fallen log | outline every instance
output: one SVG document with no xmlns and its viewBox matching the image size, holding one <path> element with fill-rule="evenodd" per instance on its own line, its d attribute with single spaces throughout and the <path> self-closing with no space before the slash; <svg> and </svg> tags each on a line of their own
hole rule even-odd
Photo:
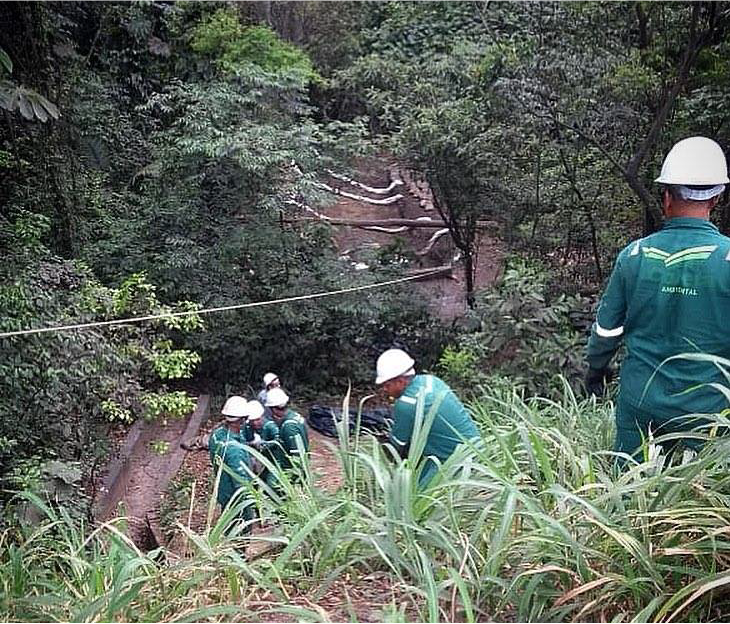
<svg viewBox="0 0 730 624">
<path fill-rule="evenodd" d="M 435 278 L 448 277 L 454 279 L 453 272 L 453 265 L 449 264 L 450 265 L 444 265 L 427 268 L 413 269 L 406 271 L 406 275 L 415 279 L 412 281 L 417 281 Z"/>
<path fill-rule="evenodd" d="M 381 199 L 375 199 L 343 191 L 323 183 L 318 183 L 316 186 L 333 194 L 349 198 L 358 201 L 378 205 L 388 205 L 396 202 L 403 198 L 403 195 L 398 194 Z"/>
<path fill-rule="evenodd" d="M 426 246 L 422 250 L 415 252 L 417 256 L 423 256 L 429 253 L 439 239 L 449 233 L 449 228 L 443 228 L 434 233 L 429 240 Z"/>
<path fill-rule="evenodd" d="M 355 227 L 369 227 L 373 226 L 388 227 L 396 227 L 403 226 L 417 228 L 423 228 L 440 229 L 449 227 L 443 220 L 394 218 L 388 219 L 362 219 L 327 218 L 326 222 L 333 225 L 337 225 Z M 490 228 L 494 228 L 498 225 L 492 221 L 478 221 L 477 228 L 483 229 Z M 299 217 L 301 218 L 284 219 L 284 221 L 294 222 L 295 221 L 315 221 L 319 219 L 308 217 Z"/>
</svg>

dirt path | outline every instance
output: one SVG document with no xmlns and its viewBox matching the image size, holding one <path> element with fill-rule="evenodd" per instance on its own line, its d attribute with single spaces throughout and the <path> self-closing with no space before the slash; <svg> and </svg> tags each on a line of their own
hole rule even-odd
<svg viewBox="0 0 730 624">
<path fill-rule="evenodd" d="M 150 422 L 140 420 L 129 430 L 116 458 L 110 465 L 98 498 L 95 502 L 95 517 L 101 521 L 120 515 L 127 517 L 129 535 L 140 547 L 155 547 L 159 540 L 158 513 L 161 497 L 185 460 L 185 453 L 180 446 L 181 441 L 193 438 L 197 433 L 202 421 L 207 415 L 209 397 L 200 396 L 196 408 L 186 419 L 172 419 Z"/>
</svg>

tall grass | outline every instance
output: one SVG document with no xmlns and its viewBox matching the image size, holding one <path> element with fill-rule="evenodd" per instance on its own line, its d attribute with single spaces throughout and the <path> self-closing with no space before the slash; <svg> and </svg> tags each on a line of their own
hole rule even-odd
<svg viewBox="0 0 730 624">
<path fill-rule="evenodd" d="M 283 502 L 259 496 L 263 517 L 277 523 L 268 535 L 246 535 L 241 530 L 223 531 L 236 509 L 231 509 L 199 534 L 180 524 L 194 555 L 177 561 L 167 552 L 140 553 L 115 524 L 81 528 L 48 509 L 49 525 L 19 538 L 0 537 L 0 618 L 11 620 L 212 620 L 239 620 L 259 617 L 262 608 L 284 617 L 316 622 L 333 616 L 316 603 L 338 582 L 359 583 L 375 572 L 390 578 L 395 591 L 381 607 L 381 619 L 444 621 L 518 620 L 523 621 L 706 621 L 727 619 L 726 589 L 730 582 L 730 473 L 727 460 L 730 440 L 712 438 L 712 428 L 697 433 L 711 439 L 697 456 L 667 460 L 658 450 L 659 439 L 647 441 L 644 460 L 617 472 L 611 452 L 613 421 L 611 404 L 577 400 L 566 383 L 562 401 L 522 397 L 513 391 L 484 389 L 471 407 L 483 435 L 480 442 L 460 447 L 426 487 L 418 487 L 418 468 L 411 457 L 403 460 L 368 436 L 348 436 L 348 394 L 335 450 L 340 460 L 345 483 L 337 492 L 323 492 L 307 470 L 297 485 L 282 474 Z M 263 556 L 245 558 L 244 548 L 263 548 L 262 543 L 277 546 Z M 713 424 L 728 425 L 727 418 L 716 416 Z M 306 593 L 307 603 L 295 601 Z"/>
</svg>

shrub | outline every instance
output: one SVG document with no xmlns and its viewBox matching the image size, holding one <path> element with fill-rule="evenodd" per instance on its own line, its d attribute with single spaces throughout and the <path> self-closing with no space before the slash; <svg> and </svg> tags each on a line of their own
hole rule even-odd
<svg viewBox="0 0 730 624">
<path fill-rule="evenodd" d="M 477 307 L 473 313 L 480 326 L 477 332 L 463 335 L 452 349 L 442 357 L 441 367 L 456 384 L 468 388 L 485 375 L 490 374 L 508 375 L 516 385 L 524 387 L 532 394 L 544 395 L 562 392 L 559 375 L 565 376 L 576 389 L 579 385 L 584 368 L 584 348 L 587 338 L 586 329 L 573 321 L 576 311 L 582 317 L 589 314 L 592 304 L 590 300 L 579 295 L 551 294 L 550 274 L 536 262 L 513 255 L 507 260 L 503 276 L 493 288 L 484 291 L 479 295 Z M 455 366 L 461 369 L 462 379 L 452 370 Z"/>
<path fill-rule="evenodd" d="M 240 22 L 233 8 L 222 8 L 198 25 L 194 31 L 191 45 L 194 51 L 214 58 L 217 65 L 226 73 L 235 73 L 245 69 L 248 64 L 256 65 L 270 73 L 290 72 L 299 76 L 304 80 L 312 80 L 319 79 L 307 54 L 295 46 L 284 41 L 271 29 L 265 26 L 254 26 L 244 27 Z"/>
</svg>

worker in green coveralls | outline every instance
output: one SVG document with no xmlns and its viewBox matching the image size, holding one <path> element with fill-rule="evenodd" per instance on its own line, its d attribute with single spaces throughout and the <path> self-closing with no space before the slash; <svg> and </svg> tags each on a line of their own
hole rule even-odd
<svg viewBox="0 0 730 624">
<path fill-rule="evenodd" d="M 393 410 L 394 421 L 390 433 L 390 440 L 403 458 L 407 458 L 415 423 L 418 398 L 423 397 L 423 417 L 425 422 L 432 408 L 436 409 L 423 452 L 424 464 L 419 479 L 419 485 L 424 486 L 432 479 L 438 468 L 455 450 L 459 444 L 479 438 L 479 433 L 469 413 L 448 385 L 436 376 L 425 374 L 416 375 L 414 368 L 415 362 L 404 350 L 390 348 L 379 356 L 376 366 L 376 384 L 382 387 L 387 395 L 395 399 Z"/>
<path fill-rule="evenodd" d="M 251 480 L 250 461 L 241 432 L 242 421 L 247 417 L 249 410 L 248 403 L 245 398 L 238 396 L 232 396 L 226 402 L 222 410 L 222 414 L 225 418 L 225 422 L 212 431 L 209 440 L 209 451 L 215 479 L 220 474 L 217 493 L 217 500 L 223 510 L 236 497 L 243 497 L 247 496 L 245 484 Z M 253 503 L 244 506 L 239 516 L 246 521 L 253 519 L 254 515 Z"/>
<path fill-rule="evenodd" d="M 657 182 L 662 185 L 662 207 L 666 219 L 660 231 L 632 242 L 620 252 L 599 307 L 588 344 L 586 386 L 593 394 L 602 394 L 609 371 L 609 362 L 624 339 L 627 352 L 621 368 L 619 397 L 617 401 L 615 452 L 635 454 L 650 431 L 655 434 L 684 432 L 698 424 L 697 418 L 684 417 L 689 414 L 715 414 L 728 407 L 727 398 L 709 384 L 727 384 L 719 368 L 710 361 L 684 358 L 680 354 L 709 354 L 730 359 L 728 328 L 730 321 L 730 239 L 722 235 L 709 220 L 710 210 L 716 206 L 728 182 L 726 159 L 719 145 L 710 139 L 697 136 L 679 141 L 667 155 Z M 686 446 L 697 447 L 698 441 L 685 438 Z"/>
<path fill-rule="evenodd" d="M 305 419 L 287 406 L 289 399 L 288 395 L 278 386 L 268 391 L 266 397 L 266 405 L 271 408 L 273 418 L 279 430 L 278 443 L 273 451 L 274 459 L 283 470 L 291 470 L 295 464 L 300 463 L 305 460 L 309 447 L 308 429 Z"/>
<path fill-rule="evenodd" d="M 252 400 L 248 402 L 249 411 L 243 435 L 246 444 L 260 451 L 263 456 L 275 463 L 275 452 L 279 443 L 279 428 L 273 420 L 265 416 L 264 407 L 259 400 Z M 270 485 L 274 485 L 272 473 L 264 466 L 259 473 L 259 477 Z"/>
</svg>

